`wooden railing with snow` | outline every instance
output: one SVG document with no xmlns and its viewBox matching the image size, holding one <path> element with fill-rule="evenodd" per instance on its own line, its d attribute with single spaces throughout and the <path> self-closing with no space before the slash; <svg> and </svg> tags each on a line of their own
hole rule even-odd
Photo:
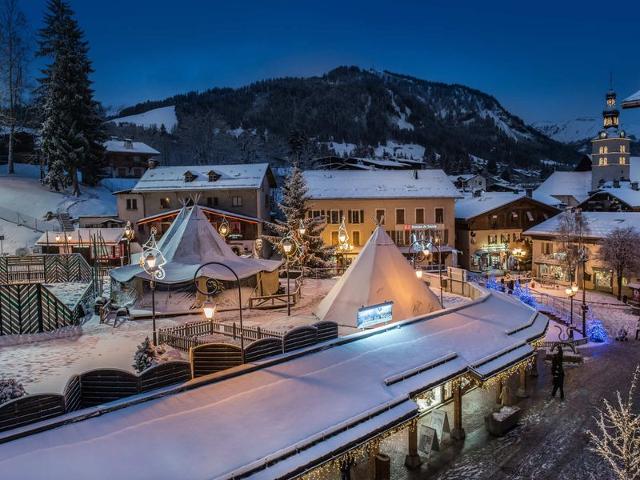
<svg viewBox="0 0 640 480">
<path fill-rule="evenodd" d="M 90 407 L 175 384 L 191 380 L 191 368 L 189 362 L 179 361 L 173 361 L 154 366 L 137 375 L 123 370 L 115 369 L 97 369 L 72 376 L 67 383 L 62 394 L 41 394 L 29 395 L 0 404 L 0 432 L 20 427 L 84 408 Z"/>
<path fill-rule="evenodd" d="M 53 254 L 18 256 L 0 256 L 0 285 L 6 284 L 43 283 L 61 283 L 68 282 L 89 283 L 93 282 L 93 271 L 82 255 L 78 253 L 70 254 Z"/>
</svg>

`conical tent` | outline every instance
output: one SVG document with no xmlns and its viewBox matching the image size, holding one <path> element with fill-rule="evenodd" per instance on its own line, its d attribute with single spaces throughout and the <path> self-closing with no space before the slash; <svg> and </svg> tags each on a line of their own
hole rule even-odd
<svg viewBox="0 0 640 480">
<path fill-rule="evenodd" d="M 375 305 L 387 302 L 393 302 L 392 311 L 392 321 L 397 321 L 429 313 L 441 308 L 437 297 L 422 280 L 418 279 L 413 269 L 383 228 L 378 226 L 360 253 L 329 293 L 320 303 L 315 312 L 320 319 L 334 321 L 342 325 L 357 326 L 357 312 L 361 307 Z"/>
<path fill-rule="evenodd" d="M 282 262 L 270 260 L 240 257 L 236 255 L 222 237 L 213 227 L 200 208 L 196 205 L 189 207 L 184 206 L 167 231 L 162 237 L 157 246 L 164 256 L 166 263 L 163 267 L 166 273 L 165 278 L 160 282 L 169 284 L 186 282 L 192 280 L 196 271 L 202 264 L 213 261 L 220 262 L 228 266 L 234 270 L 240 279 L 248 278 L 260 272 L 271 272 L 277 269 Z M 110 273 L 113 278 L 120 282 L 127 282 L 134 277 L 149 278 L 142 268 L 134 260 L 131 265 L 113 269 Z M 202 269 L 199 275 L 226 281 L 232 281 L 236 279 L 231 272 L 224 267 L 217 265 L 211 265 Z"/>
</svg>

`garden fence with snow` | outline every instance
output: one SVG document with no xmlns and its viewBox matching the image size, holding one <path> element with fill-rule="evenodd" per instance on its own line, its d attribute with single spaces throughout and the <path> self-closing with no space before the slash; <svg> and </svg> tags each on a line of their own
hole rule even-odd
<svg viewBox="0 0 640 480">
<path fill-rule="evenodd" d="M 21 257 L 0 257 L 0 336 L 39 333 L 79 324 L 91 307 L 95 294 L 93 273 L 91 268 L 80 254 L 68 255 L 37 255 Z"/>
</svg>

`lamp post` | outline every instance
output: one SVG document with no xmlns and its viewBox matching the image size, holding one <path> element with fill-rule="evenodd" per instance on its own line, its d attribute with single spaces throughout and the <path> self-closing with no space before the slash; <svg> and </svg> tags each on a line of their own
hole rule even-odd
<svg viewBox="0 0 640 480">
<path fill-rule="evenodd" d="M 286 266 L 287 290 L 287 315 L 290 316 L 290 285 L 289 264 L 289 260 L 294 251 L 294 243 L 289 237 L 285 237 L 281 242 L 282 249 L 286 257 L 285 268 Z"/>
<path fill-rule="evenodd" d="M 302 285 L 304 278 L 305 256 L 307 252 L 306 246 L 304 242 L 304 236 L 306 232 L 306 228 L 304 224 L 303 220 L 300 220 L 298 229 L 297 230 L 300 242 L 300 254 L 299 256 L 301 268 L 300 289 L 300 296 L 302 296 L 302 290 L 301 292 Z"/>
<path fill-rule="evenodd" d="M 242 315 L 242 296 L 240 279 L 234 269 L 223 263 L 214 261 L 213 261 L 202 264 L 194 274 L 194 283 L 197 291 L 201 294 L 209 297 L 210 293 L 208 292 L 203 292 L 199 287 L 197 282 L 198 274 L 202 269 L 210 265 L 218 265 L 226 269 L 232 273 L 236 281 L 238 291 L 239 313 L 240 332 L 241 352 L 241 362 L 245 364 L 244 341 L 243 316 Z M 207 305 L 207 301 L 203 309 L 206 318 L 212 320 L 215 313 L 215 306 Z"/>
<path fill-rule="evenodd" d="M 565 292 L 568 296 L 570 299 L 570 325 L 571 329 L 570 332 L 570 336 L 573 337 L 573 299 L 576 294 L 578 290 L 578 286 L 577 285 L 573 285 L 570 287 L 566 288 Z"/>
<path fill-rule="evenodd" d="M 586 324 L 586 313 L 588 308 L 586 304 L 586 296 L 585 277 L 585 273 L 587 258 L 587 253 L 586 248 L 582 244 L 580 251 L 580 261 L 582 265 L 582 303 L 581 307 L 582 311 L 582 329 L 583 337 L 587 339 Z"/>
<path fill-rule="evenodd" d="M 442 273 L 441 262 L 442 261 L 440 243 L 440 238 L 438 234 L 436 234 L 433 242 L 430 242 L 436 249 L 438 253 L 438 271 L 439 275 L 440 293 L 440 303 L 442 308 L 444 308 L 443 297 Z"/>
<path fill-rule="evenodd" d="M 150 279 L 150 285 L 152 300 L 152 317 L 153 339 L 153 344 L 157 346 L 156 314 L 155 309 L 155 281 L 165 278 L 165 272 L 163 267 L 166 262 L 163 254 L 157 247 L 155 239 L 156 229 L 152 226 L 150 238 L 143 246 L 143 251 L 138 262 Z"/>
</svg>

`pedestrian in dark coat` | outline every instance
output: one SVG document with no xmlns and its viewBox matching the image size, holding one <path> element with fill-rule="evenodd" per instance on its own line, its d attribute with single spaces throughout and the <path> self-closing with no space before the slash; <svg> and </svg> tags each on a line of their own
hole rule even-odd
<svg viewBox="0 0 640 480">
<path fill-rule="evenodd" d="M 560 390 L 560 399 L 564 401 L 564 376 L 563 361 L 562 350 L 560 349 L 558 353 L 553 357 L 551 371 L 553 384 L 552 397 L 555 397 L 557 391 Z"/>
</svg>

